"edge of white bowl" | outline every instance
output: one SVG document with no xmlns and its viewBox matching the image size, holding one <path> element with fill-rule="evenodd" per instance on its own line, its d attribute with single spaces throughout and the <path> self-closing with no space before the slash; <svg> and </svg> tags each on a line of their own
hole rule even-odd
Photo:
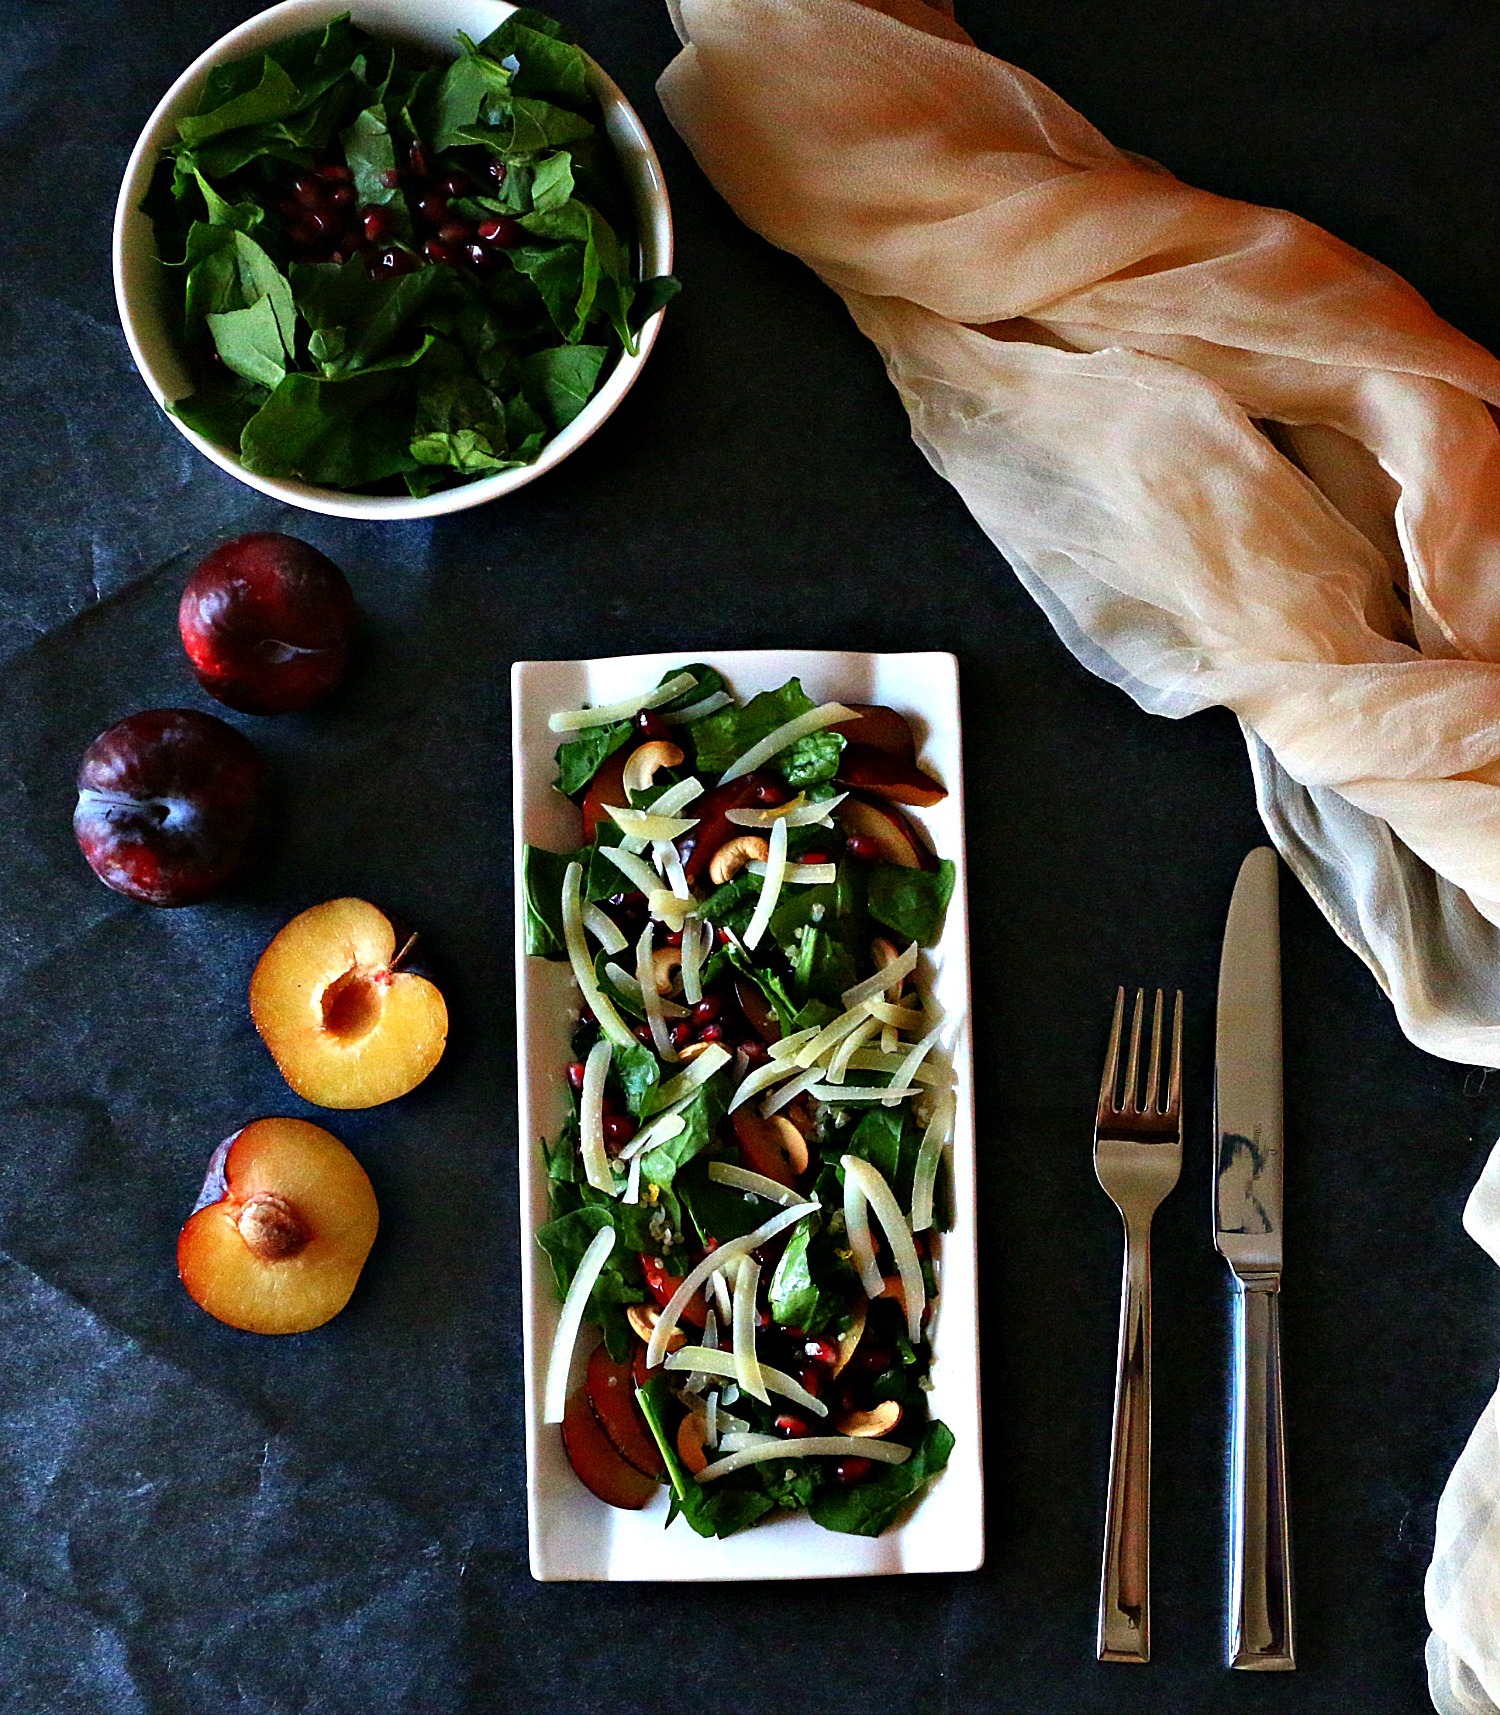
<svg viewBox="0 0 1500 1715">
<path fill-rule="evenodd" d="M 160 269 L 151 222 L 140 210 L 162 147 L 213 66 L 347 11 L 374 33 L 430 34 L 440 19 L 451 26 L 446 35 L 489 17 L 491 30 L 518 8 L 504 0 L 282 0 L 221 36 L 180 74 L 154 109 L 129 156 L 116 204 L 112 238 L 112 267 L 117 310 L 135 368 L 169 421 L 197 450 L 230 475 L 271 498 L 323 515 L 361 520 L 403 521 L 444 515 L 483 504 L 525 486 L 553 468 L 598 430 L 634 385 L 657 339 L 664 311 L 658 310 L 638 332 L 636 355 L 621 354 L 602 386 L 573 422 L 551 439 L 532 464 L 423 497 L 360 495 L 252 473 L 232 453 L 205 438 L 167 410 L 168 402 L 189 390 L 188 376 L 169 332 L 140 299 L 154 290 L 153 275 Z M 617 153 L 633 202 L 644 278 L 671 272 L 674 245 L 670 203 L 658 157 L 641 120 L 614 81 L 590 58 L 590 81 L 603 106 L 606 131 Z"/>
</svg>

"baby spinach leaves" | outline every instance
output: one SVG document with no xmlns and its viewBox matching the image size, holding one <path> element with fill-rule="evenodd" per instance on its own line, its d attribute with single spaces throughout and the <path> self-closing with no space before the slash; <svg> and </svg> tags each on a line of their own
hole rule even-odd
<svg viewBox="0 0 1500 1715">
<path fill-rule="evenodd" d="M 811 1499 L 808 1512 L 814 1521 L 826 1529 L 865 1536 L 878 1536 L 897 1516 L 907 1503 L 946 1465 L 954 1445 L 954 1437 L 944 1424 L 935 1420 L 927 1425 L 921 1440 L 905 1463 L 883 1468 L 852 1487 L 824 1486 Z"/>
<path fill-rule="evenodd" d="M 914 940 L 925 946 L 935 943 L 941 932 L 943 921 L 955 884 L 955 866 L 946 858 L 932 871 L 880 864 L 869 866 L 865 900 L 869 914 L 907 942 Z"/>
</svg>

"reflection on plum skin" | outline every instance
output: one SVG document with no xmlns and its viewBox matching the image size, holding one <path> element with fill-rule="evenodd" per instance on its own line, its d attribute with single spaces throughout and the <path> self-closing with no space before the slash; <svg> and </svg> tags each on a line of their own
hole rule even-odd
<svg viewBox="0 0 1500 1715">
<path fill-rule="evenodd" d="M 1256 1140 L 1234 1133 L 1221 1134 L 1218 1148 L 1217 1195 L 1220 1231 L 1250 1234 L 1268 1234 L 1273 1231 L 1273 1223 L 1255 1192 L 1256 1182 L 1270 1163 Z M 1241 1209 L 1246 1217 L 1240 1224 L 1232 1226 L 1224 1219 L 1226 1210 Z"/>
</svg>

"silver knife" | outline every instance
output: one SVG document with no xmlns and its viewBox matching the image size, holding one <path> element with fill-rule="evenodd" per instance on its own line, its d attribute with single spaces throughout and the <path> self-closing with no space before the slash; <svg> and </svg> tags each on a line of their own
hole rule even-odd
<svg viewBox="0 0 1500 1715">
<path fill-rule="evenodd" d="M 1283 1258 L 1281 993 L 1277 855 L 1263 846 L 1244 858 L 1231 899 L 1221 958 L 1217 1013 L 1215 1089 L 1215 1241 L 1232 1272 L 1234 1326 L 1231 1499 L 1232 1540 L 1227 1646 L 1229 1666 L 1241 1669 L 1283 1671 L 1295 1668 L 1292 1584 L 1279 1322 L 1279 1293 Z"/>
</svg>

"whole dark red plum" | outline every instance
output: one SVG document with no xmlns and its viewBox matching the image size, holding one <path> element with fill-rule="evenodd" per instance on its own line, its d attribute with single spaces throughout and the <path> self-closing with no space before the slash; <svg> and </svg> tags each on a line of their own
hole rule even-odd
<svg viewBox="0 0 1500 1715">
<path fill-rule="evenodd" d="M 358 607 L 340 568 L 316 549 L 285 534 L 263 532 L 244 535 L 220 545 L 202 561 L 185 588 L 179 607 L 179 633 L 197 679 L 210 695 L 244 714 L 269 715 L 303 711 L 334 689 L 345 676 Z"/>
<path fill-rule="evenodd" d="M 260 816 L 266 781 L 265 766 L 251 741 L 217 717 L 191 709 L 156 709 L 133 714 L 100 734 L 86 750 L 78 772 L 78 799 L 72 824 L 82 852 L 98 878 L 115 891 L 155 906 L 182 906 L 199 902 L 222 888 L 241 867 Z"/>
</svg>

